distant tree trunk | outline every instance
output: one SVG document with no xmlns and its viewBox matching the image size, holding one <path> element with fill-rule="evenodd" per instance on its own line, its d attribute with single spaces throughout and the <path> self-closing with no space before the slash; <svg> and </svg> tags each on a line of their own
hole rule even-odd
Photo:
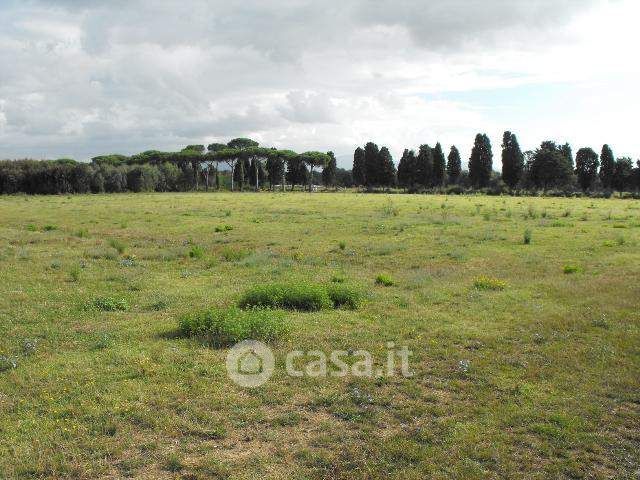
<svg viewBox="0 0 640 480">
<path fill-rule="evenodd" d="M 259 177 L 258 170 L 259 172 L 258 164 L 258 160 L 254 158 L 255 172 L 255 191 L 258 192 L 259 190 Z"/>
<path fill-rule="evenodd" d="M 309 182 L 308 189 L 310 193 L 312 191 L 313 177 L 313 167 L 314 166 L 310 165 L 309 172 Z"/>
<path fill-rule="evenodd" d="M 236 161 L 229 161 L 226 163 L 230 166 L 231 172 L 231 191 L 234 191 L 234 174 Z"/>
</svg>

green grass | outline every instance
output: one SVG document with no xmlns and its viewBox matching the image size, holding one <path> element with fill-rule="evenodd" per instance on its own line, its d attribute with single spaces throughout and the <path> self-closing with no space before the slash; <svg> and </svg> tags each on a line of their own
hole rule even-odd
<svg viewBox="0 0 640 480">
<path fill-rule="evenodd" d="M 200 337 L 207 340 L 212 346 L 219 347 L 231 345 L 240 341 L 249 339 L 270 342 L 276 341 L 287 333 L 289 329 L 282 311 L 267 309 L 257 309 L 241 310 L 235 307 L 229 308 L 214 308 L 192 314 L 183 315 L 179 322 L 179 330 L 183 335 Z"/>
<path fill-rule="evenodd" d="M 390 275 L 386 274 L 378 274 L 375 279 L 375 283 L 378 285 L 385 286 L 391 286 L 395 285 L 395 281 Z"/>
<path fill-rule="evenodd" d="M 515 197 L 244 192 L 0 197 L 0 479 L 151 478 L 317 479 L 452 478 L 634 478 L 640 467 L 640 351 L 640 201 L 615 199 Z M 410 348 L 412 377 L 288 377 L 284 360 L 289 351 L 368 350 L 379 364 L 385 365 L 388 342 Z M 276 372 L 264 386 L 244 390 L 225 374 L 226 347 L 212 348 L 212 343 L 230 342 L 213 331 L 233 333 L 233 339 L 257 335 L 276 314 L 288 332 L 266 337 L 276 357 Z M 265 313 L 231 308 L 251 288 L 270 285 L 321 285 L 322 310 L 290 310 Z M 179 332 L 180 320 L 188 317 L 211 320 L 211 329 L 192 336 Z M 506 284 L 505 290 L 479 290 L 473 282 L 482 275 Z M 352 287 L 360 292 L 357 309 L 333 308 L 335 299 L 349 299 Z M 93 306 L 97 298 L 106 306 L 124 299 L 127 309 L 110 311 Z M 391 289 L 374 285 L 378 273 L 395 281 Z M 207 252 L 201 261 L 188 255 L 195 244 Z M 232 219 L 234 229 L 218 234 L 214 228 Z M 108 244 L 110 238 L 125 244 L 123 253 Z M 532 241 L 525 246 L 522 232 L 533 231 Z M 564 266 L 579 266 L 578 273 L 564 274 Z"/>
<path fill-rule="evenodd" d="M 299 282 L 301 283 L 289 283 L 258 285 L 253 287 L 243 294 L 239 302 L 241 308 L 259 307 L 276 308 L 305 311 L 316 311 L 329 308 L 334 304 L 325 287 L 321 285 Z"/>
</svg>

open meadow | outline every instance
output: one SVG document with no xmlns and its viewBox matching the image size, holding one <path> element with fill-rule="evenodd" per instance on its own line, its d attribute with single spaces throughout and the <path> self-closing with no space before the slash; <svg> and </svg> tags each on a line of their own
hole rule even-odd
<svg viewBox="0 0 640 480">
<path fill-rule="evenodd" d="M 614 199 L 260 192 L 256 193 L 186 193 L 0 197 L 0 478 L 109 478 L 182 479 L 217 478 L 366 479 L 399 478 L 637 478 L 640 461 L 640 201 Z M 228 348 L 181 334 L 179 319 L 213 306 L 236 306 L 247 289 L 272 283 L 346 285 L 363 296 L 356 308 L 274 312 L 287 322 L 288 332 L 269 342 L 277 357 L 274 375 L 260 388 L 243 388 L 230 380 L 224 364 Z M 412 376 L 292 377 L 286 373 L 284 357 L 290 350 L 366 350 L 383 364 L 389 343 L 410 348 Z"/>
</svg>

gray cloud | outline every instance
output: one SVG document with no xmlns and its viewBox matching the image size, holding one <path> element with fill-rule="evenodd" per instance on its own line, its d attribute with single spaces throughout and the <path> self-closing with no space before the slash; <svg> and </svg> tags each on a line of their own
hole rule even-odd
<svg viewBox="0 0 640 480">
<path fill-rule="evenodd" d="M 120 1 L 43 1 L 11 2 L 0 8 L 0 64 L 9 67 L 0 69 L 0 157 L 76 155 L 79 159 L 114 150 L 129 153 L 149 148 L 175 149 L 184 144 L 243 135 L 254 136 L 269 144 L 348 151 L 358 142 L 379 132 L 400 132 L 388 142 L 406 141 L 402 122 L 414 121 L 432 110 L 424 95 L 464 82 L 472 88 L 499 81 L 466 64 L 466 56 L 480 47 L 496 52 L 497 41 L 511 45 L 530 44 L 532 38 L 558 40 L 558 28 L 595 5 L 597 1 L 479 1 L 423 0 L 296 1 L 292 0 L 231 2 L 198 0 Z M 443 106 L 458 115 L 449 124 L 473 123 L 476 114 L 452 103 Z M 438 72 L 445 67 L 453 75 L 445 83 Z M 395 130 L 382 126 L 393 115 Z"/>
</svg>

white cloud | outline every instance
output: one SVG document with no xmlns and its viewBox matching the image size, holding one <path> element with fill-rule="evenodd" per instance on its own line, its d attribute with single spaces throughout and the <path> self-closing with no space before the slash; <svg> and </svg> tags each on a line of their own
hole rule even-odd
<svg viewBox="0 0 640 480">
<path fill-rule="evenodd" d="M 415 148 L 422 143 L 457 144 L 466 156 L 476 131 L 489 132 L 497 154 L 502 130 L 515 130 L 527 148 L 552 135 L 581 145 L 618 142 L 622 154 L 640 152 L 640 142 L 630 126 L 639 106 L 633 82 L 624 80 L 640 73 L 635 56 L 634 23 L 640 9 L 634 0 L 497 1 L 469 2 L 403 0 L 302 2 L 293 0 L 233 2 L 194 0 L 90 2 L 69 0 L 17 2 L 0 7 L 0 64 L 11 66 L 0 71 L 0 157 L 72 155 L 82 159 L 106 152 L 132 153 L 150 148 L 177 149 L 186 144 L 228 139 L 234 136 L 252 136 L 266 144 L 297 149 L 331 150 L 347 158 L 356 146 L 370 140 L 390 146 L 396 158 L 405 147 Z M 520 101 L 507 92 L 523 88 L 540 89 L 545 108 L 509 108 Z M 547 85 L 569 85 L 572 92 L 561 105 L 543 92 Z M 474 93 L 473 98 L 456 98 L 456 93 Z M 500 100 L 493 99 L 495 90 L 506 92 Z"/>
</svg>

